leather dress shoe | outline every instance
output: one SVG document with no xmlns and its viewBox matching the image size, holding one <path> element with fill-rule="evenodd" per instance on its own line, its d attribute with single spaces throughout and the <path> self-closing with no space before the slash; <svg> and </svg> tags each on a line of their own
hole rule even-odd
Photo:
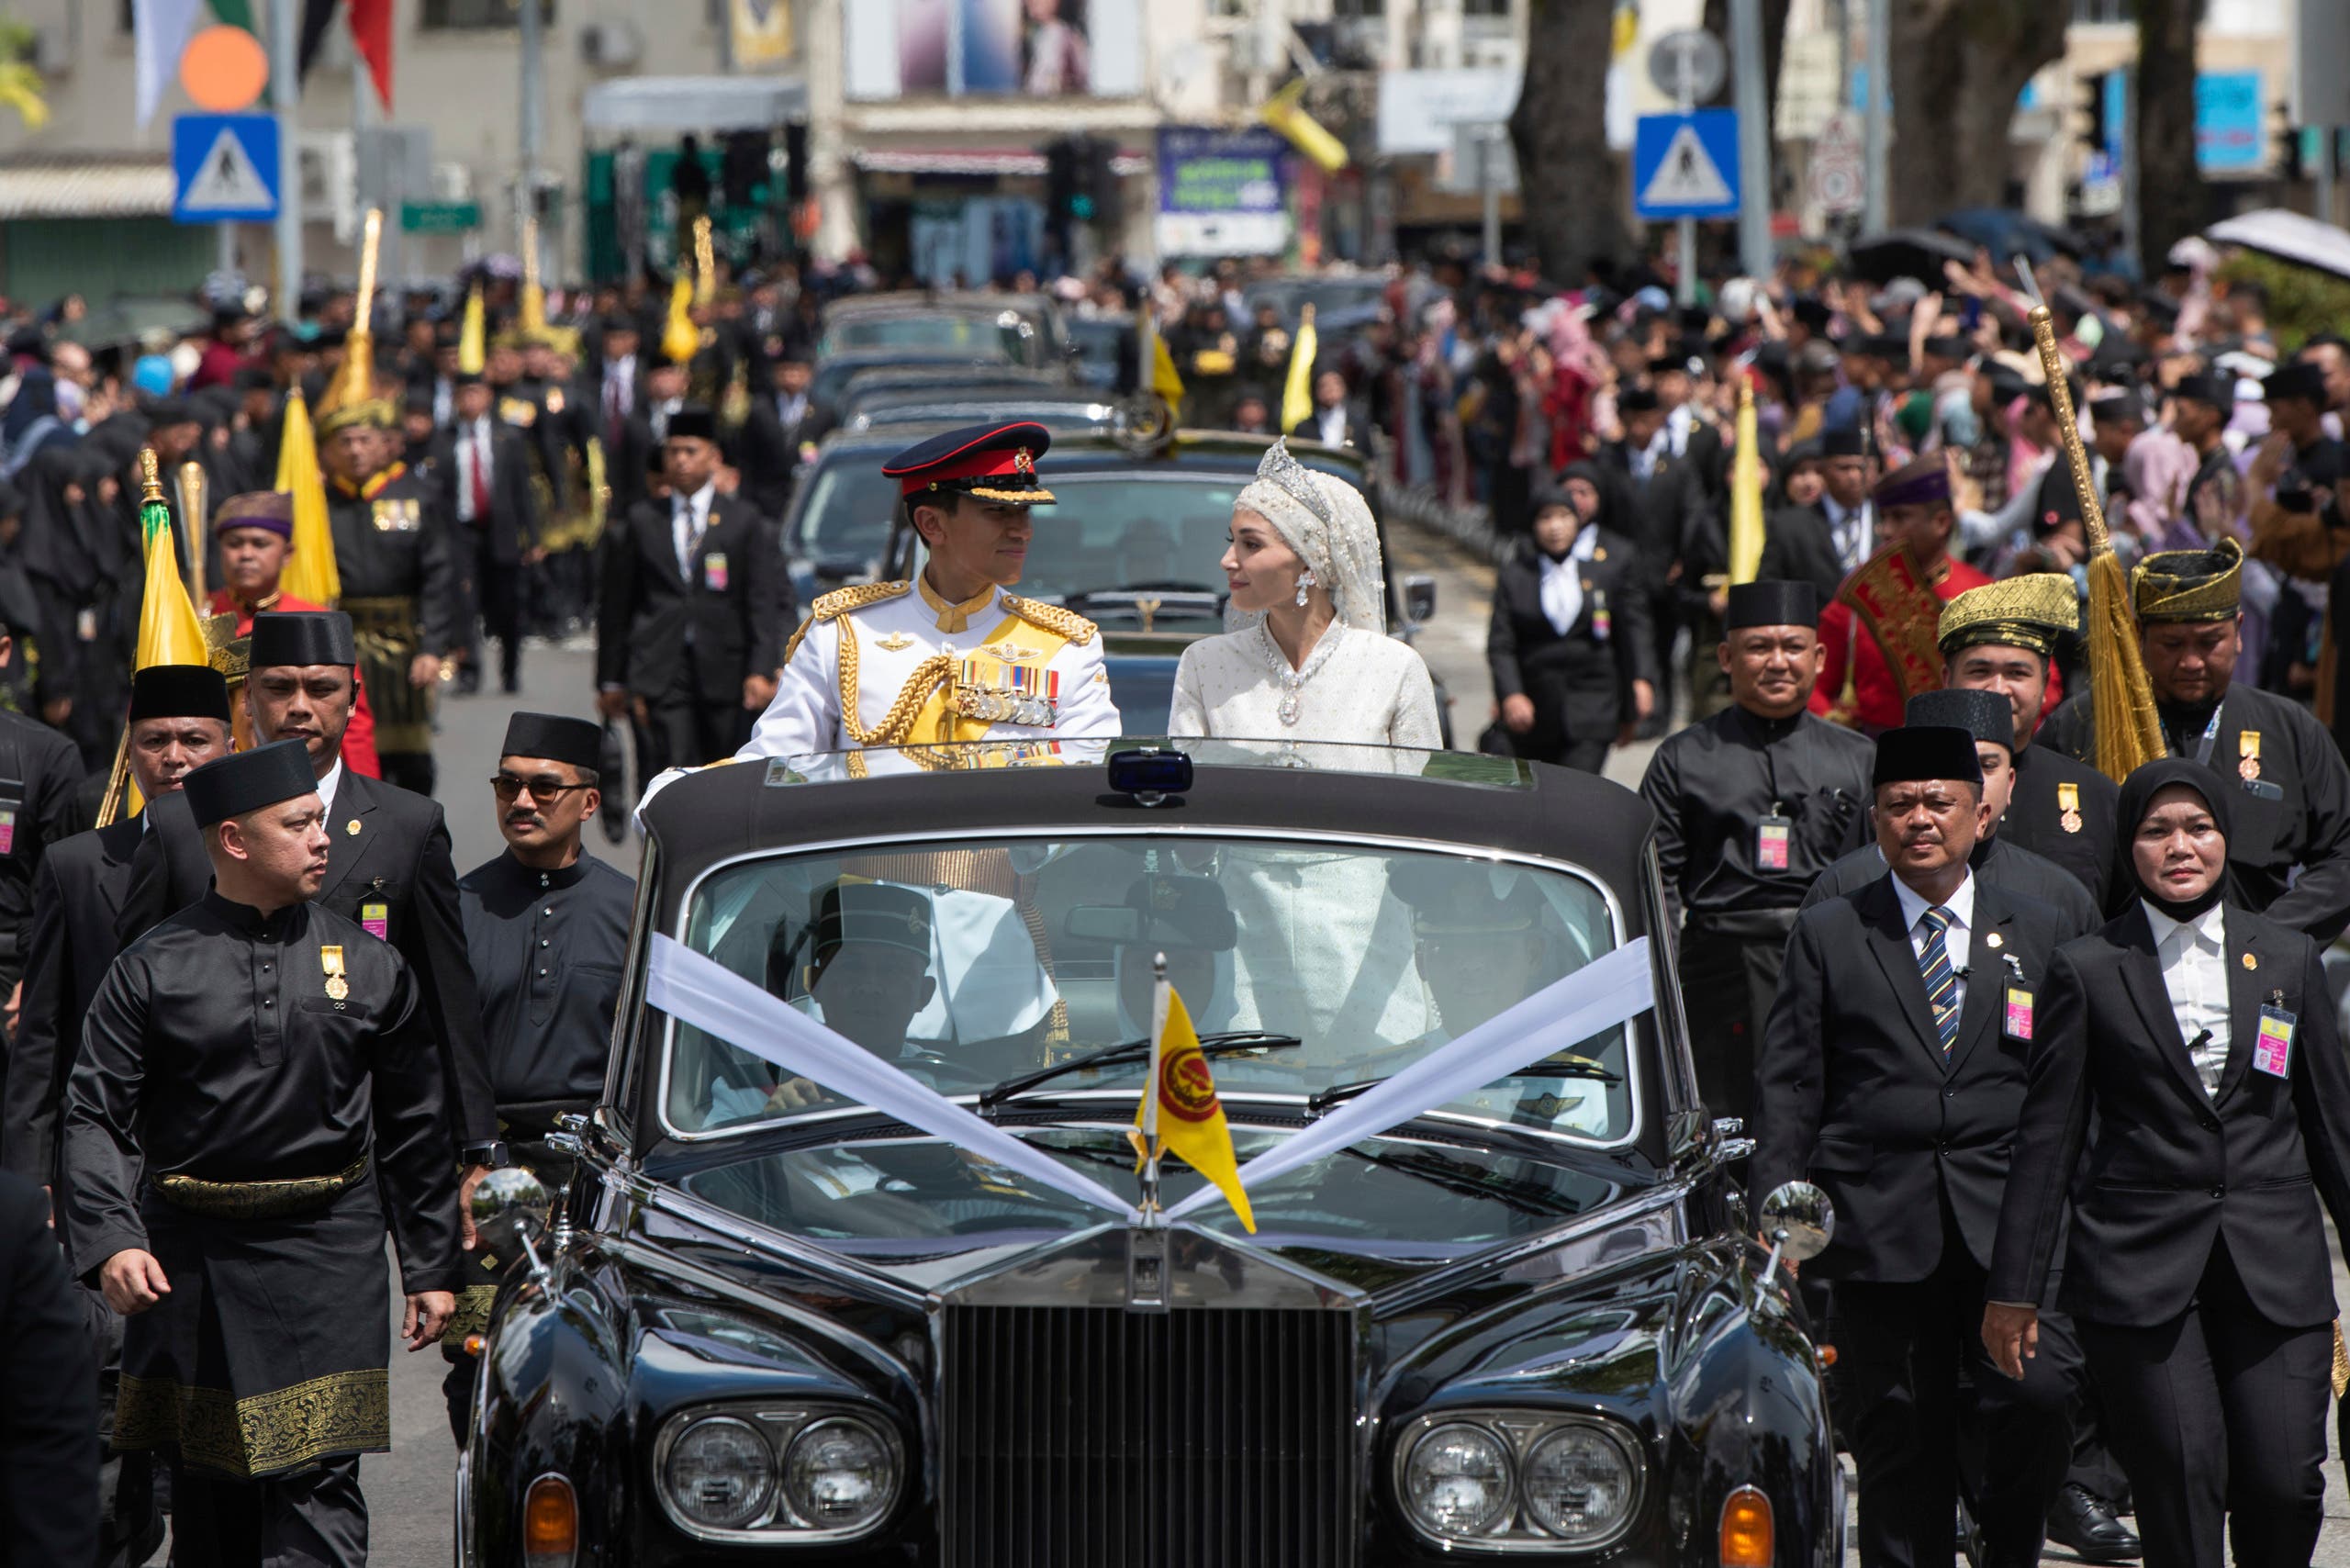
<svg viewBox="0 0 2350 1568">
<path fill-rule="evenodd" d="M 2087 1562 L 2098 1564 L 2119 1563 L 2138 1559 L 2143 1551 L 2139 1538 L 2117 1518 L 2110 1505 L 2077 1484 L 2067 1484 L 2061 1489 L 2047 1517 L 2049 1539 L 2073 1551 Z"/>
</svg>

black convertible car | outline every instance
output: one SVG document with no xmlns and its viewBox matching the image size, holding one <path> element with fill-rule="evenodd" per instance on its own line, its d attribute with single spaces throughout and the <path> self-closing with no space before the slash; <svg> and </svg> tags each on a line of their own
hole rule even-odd
<svg viewBox="0 0 2350 1568">
<path fill-rule="evenodd" d="M 1840 1568 L 1843 1502 L 1814 1346 L 1737 1193 L 1745 1143 L 1698 1103 L 1666 946 L 1650 812 L 1632 794 L 1586 775 L 1473 755 L 1225 741 L 1090 750 L 978 745 L 713 767 L 650 801 L 643 887 L 604 1100 L 557 1139 L 578 1161 L 548 1224 L 530 1215 L 528 1178 L 499 1172 L 476 1211 L 529 1243 L 495 1308 L 456 1484 L 460 1562 L 481 1565 L 787 1562 L 1186 1568 L 1524 1561 Z M 1128 1137 L 1150 1068 L 1154 976 L 1162 965 L 1197 1027 L 1255 1215 L 1252 1234 L 1204 1179 L 1170 1159 L 1147 1212 Z"/>
</svg>

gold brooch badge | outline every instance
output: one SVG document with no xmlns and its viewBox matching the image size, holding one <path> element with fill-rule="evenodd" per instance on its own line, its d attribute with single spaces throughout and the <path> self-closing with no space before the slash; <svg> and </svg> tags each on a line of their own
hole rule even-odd
<svg viewBox="0 0 2350 1568">
<path fill-rule="evenodd" d="M 2257 969 L 2257 959 L 2252 952 L 2245 952 L 2242 957 L 2242 966 L 2248 970 Z"/>
<path fill-rule="evenodd" d="M 362 830 L 360 822 L 356 817 L 347 821 L 345 830 L 347 835 L 356 836 Z"/>
<path fill-rule="evenodd" d="M 326 977 L 324 984 L 325 993 L 331 999 L 339 1002 L 348 998 L 350 988 L 344 970 L 343 948 L 338 945 L 321 946 L 320 956 L 322 969 Z"/>
<path fill-rule="evenodd" d="M 913 644 L 913 639 L 903 633 L 893 633 L 877 639 L 877 645 L 886 652 L 895 653 L 902 651 Z"/>
<path fill-rule="evenodd" d="M 1030 449 L 1024 447 L 1016 449 L 1013 461 L 1014 470 L 1017 474 L 1033 476 L 1035 471 L 1034 459 Z"/>
</svg>

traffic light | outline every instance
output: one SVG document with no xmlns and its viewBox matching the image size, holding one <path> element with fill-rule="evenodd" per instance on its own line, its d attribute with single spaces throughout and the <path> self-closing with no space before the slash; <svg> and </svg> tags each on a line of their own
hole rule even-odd
<svg viewBox="0 0 2350 1568">
<path fill-rule="evenodd" d="M 2293 124 L 2290 110 L 2284 103 L 2270 105 L 2270 133 L 2275 151 L 2272 161 L 2276 177 L 2286 182 L 2298 182 L 2304 177 L 2304 140 L 2301 129 Z"/>
<path fill-rule="evenodd" d="M 2107 151 L 2104 123 L 2105 73 L 2076 77 L 2074 84 L 2074 95 L 2066 118 L 2066 129 L 2072 140 L 2092 150 Z"/>
<path fill-rule="evenodd" d="M 1091 210 L 1088 216 L 1113 232 L 1122 226 L 1124 185 L 1113 165 L 1118 148 L 1114 141 L 1101 138 L 1088 138 L 1082 168 L 1083 185 Z"/>
<path fill-rule="evenodd" d="M 1046 189 L 1048 220 L 1055 225 L 1064 225 L 1077 218 L 1078 176 L 1077 149 L 1074 138 L 1059 137 L 1048 142 L 1043 150 L 1046 160 Z"/>
</svg>

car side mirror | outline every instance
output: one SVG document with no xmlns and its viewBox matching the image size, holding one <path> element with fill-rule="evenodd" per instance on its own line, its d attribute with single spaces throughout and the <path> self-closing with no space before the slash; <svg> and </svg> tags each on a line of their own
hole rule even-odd
<svg viewBox="0 0 2350 1568">
<path fill-rule="evenodd" d="M 526 1168 L 509 1167 L 490 1171 L 475 1188 L 470 1204 L 476 1232 L 492 1253 L 502 1260 L 517 1257 L 526 1249 L 524 1244 L 545 1232 L 551 1203 L 550 1194 L 536 1174 Z"/>
<path fill-rule="evenodd" d="M 1124 905 L 1079 905 L 1069 910 L 1064 922 L 1064 934 L 1069 940 L 1125 946 L 1141 943 L 1143 936 L 1143 911 Z"/>
<path fill-rule="evenodd" d="M 1836 1225 L 1832 1204 L 1821 1189 L 1808 1182 L 1790 1181 L 1774 1189 L 1765 1199 L 1762 1209 L 1762 1232 L 1774 1244 L 1762 1281 L 1767 1288 L 1773 1282 L 1782 1258 L 1800 1263 L 1818 1255 L 1831 1241 Z"/>
<path fill-rule="evenodd" d="M 1402 588 L 1405 619 L 1409 624 L 1426 623 L 1434 618 L 1437 607 L 1437 585 L 1433 577 L 1422 574 L 1414 574 L 1404 578 Z"/>
</svg>

